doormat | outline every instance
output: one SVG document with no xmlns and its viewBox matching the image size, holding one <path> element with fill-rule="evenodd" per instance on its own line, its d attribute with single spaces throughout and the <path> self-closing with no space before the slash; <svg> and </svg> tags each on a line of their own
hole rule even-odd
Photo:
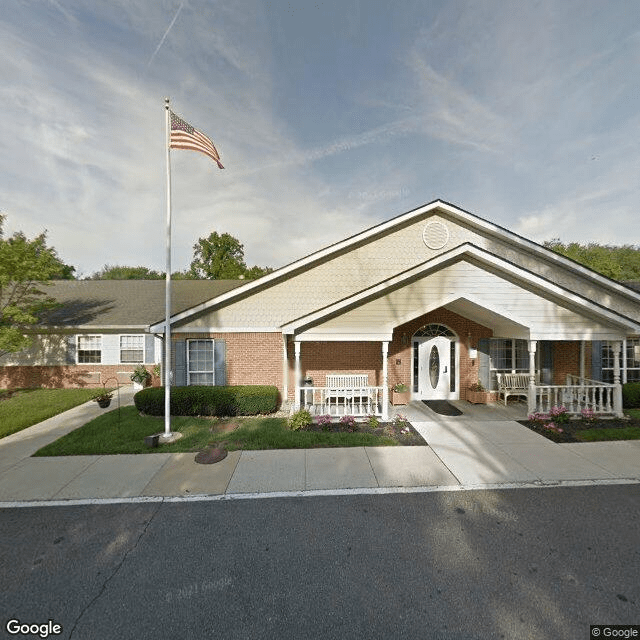
<svg viewBox="0 0 640 640">
<path fill-rule="evenodd" d="M 435 412 L 441 415 L 450 416 L 458 416 L 464 413 L 461 411 L 446 400 L 423 400 L 422 402 L 428 407 Z"/>
</svg>

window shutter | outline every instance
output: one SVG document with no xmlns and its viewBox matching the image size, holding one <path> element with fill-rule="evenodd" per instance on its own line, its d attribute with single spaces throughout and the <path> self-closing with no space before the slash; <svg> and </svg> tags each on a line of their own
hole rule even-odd
<svg viewBox="0 0 640 640">
<path fill-rule="evenodd" d="M 154 346 L 155 337 L 151 334 L 146 334 L 144 337 L 144 363 L 155 363 L 155 344 Z"/>
<path fill-rule="evenodd" d="M 77 354 L 76 345 L 76 335 L 71 335 L 67 337 L 66 363 L 67 364 L 71 364 L 76 365 L 76 352 Z"/>
<path fill-rule="evenodd" d="M 553 342 L 549 341 L 541 341 L 541 384 L 553 384 Z"/>
<path fill-rule="evenodd" d="M 226 341 L 217 339 L 214 342 L 214 384 L 217 386 L 226 386 L 227 383 L 226 378 Z"/>
<path fill-rule="evenodd" d="M 591 368 L 592 366 L 591 379 L 598 381 L 602 381 L 602 341 L 592 341 L 592 357 L 591 361 L 592 363 Z"/>
<path fill-rule="evenodd" d="M 481 338 L 478 342 L 478 379 L 485 389 L 489 390 L 491 388 L 490 379 L 489 338 Z"/>
<path fill-rule="evenodd" d="M 175 358 L 174 356 L 173 383 L 174 386 L 187 386 L 186 355 L 186 341 L 174 341 Z"/>
</svg>

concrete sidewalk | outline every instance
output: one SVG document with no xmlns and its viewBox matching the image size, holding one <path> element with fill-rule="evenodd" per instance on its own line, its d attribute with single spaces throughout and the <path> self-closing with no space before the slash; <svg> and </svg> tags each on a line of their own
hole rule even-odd
<svg viewBox="0 0 640 640">
<path fill-rule="evenodd" d="M 312 495 L 319 492 L 362 491 L 423 491 L 522 486 L 546 486 L 559 484 L 640 482 L 640 441 L 557 445 L 516 423 L 511 409 L 480 413 L 467 403 L 459 403 L 465 414 L 454 418 L 438 416 L 419 403 L 413 403 L 402 410 L 429 445 L 417 447 L 372 447 L 230 452 L 222 462 L 206 465 L 194 463 L 195 453 L 156 453 L 144 455 L 77 456 L 58 458 L 35 458 L 29 457 L 39 448 L 85 423 L 103 411 L 92 401 L 0 441 L 0 506 L 74 501 L 176 498 L 191 496 L 215 496 L 225 498 L 275 494 Z M 133 390 L 124 388 L 121 393 L 121 404 L 132 404 Z"/>
</svg>

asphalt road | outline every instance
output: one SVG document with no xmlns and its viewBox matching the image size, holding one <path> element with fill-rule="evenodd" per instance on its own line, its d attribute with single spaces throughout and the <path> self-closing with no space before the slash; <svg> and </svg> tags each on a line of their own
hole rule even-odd
<svg viewBox="0 0 640 640">
<path fill-rule="evenodd" d="M 197 638 L 247 639 L 446 638 L 589 639 L 589 624 L 640 624 L 640 485 L 381 495 L 6 509 L 0 511 L 0 567 L 2 637 L 98 639 Z M 48 630 L 26 636 L 7 632 L 7 621 L 20 620 L 12 625 L 49 624 Z M 50 632 L 60 624 L 60 634 Z"/>
</svg>

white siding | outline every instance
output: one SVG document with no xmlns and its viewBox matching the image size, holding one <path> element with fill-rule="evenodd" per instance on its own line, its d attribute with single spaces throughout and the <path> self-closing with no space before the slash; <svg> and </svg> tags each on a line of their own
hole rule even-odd
<svg viewBox="0 0 640 640">
<path fill-rule="evenodd" d="M 54 366 L 67 364 L 67 336 L 51 335 L 39 335 L 33 337 L 33 343 L 30 348 L 14 354 L 8 354 L 0 358 L 0 366 L 18 366 L 22 365 L 43 366 Z"/>
<path fill-rule="evenodd" d="M 483 317 L 478 319 L 492 328 L 497 335 L 504 331 L 504 335 L 541 339 L 601 339 L 605 335 L 616 335 L 616 331 L 578 313 L 519 286 L 468 262 L 459 262 L 360 306 L 339 316 L 310 329 L 314 335 L 341 333 L 365 334 L 378 332 L 383 328 L 391 331 L 394 327 L 442 306 L 451 305 L 453 311 L 460 304 L 469 315 L 473 315 L 474 304 L 483 310 Z M 469 301 L 461 304 L 460 300 Z"/>
<path fill-rule="evenodd" d="M 420 218 L 403 228 L 398 228 L 347 251 L 255 294 L 216 310 L 212 310 L 178 325 L 182 328 L 196 329 L 250 327 L 278 327 L 372 286 L 384 280 L 423 263 L 464 243 L 470 243 L 581 295 L 632 317 L 639 316 L 638 305 L 624 296 L 590 281 L 582 276 L 543 259 L 538 255 L 509 242 L 507 238 L 492 234 L 456 220 L 450 214 L 435 212 Z M 449 231 L 449 242 L 440 250 L 429 249 L 424 243 L 422 234 L 427 220 L 444 222 Z M 478 281 L 476 286 L 481 287 L 484 283 Z"/>
</svg>

